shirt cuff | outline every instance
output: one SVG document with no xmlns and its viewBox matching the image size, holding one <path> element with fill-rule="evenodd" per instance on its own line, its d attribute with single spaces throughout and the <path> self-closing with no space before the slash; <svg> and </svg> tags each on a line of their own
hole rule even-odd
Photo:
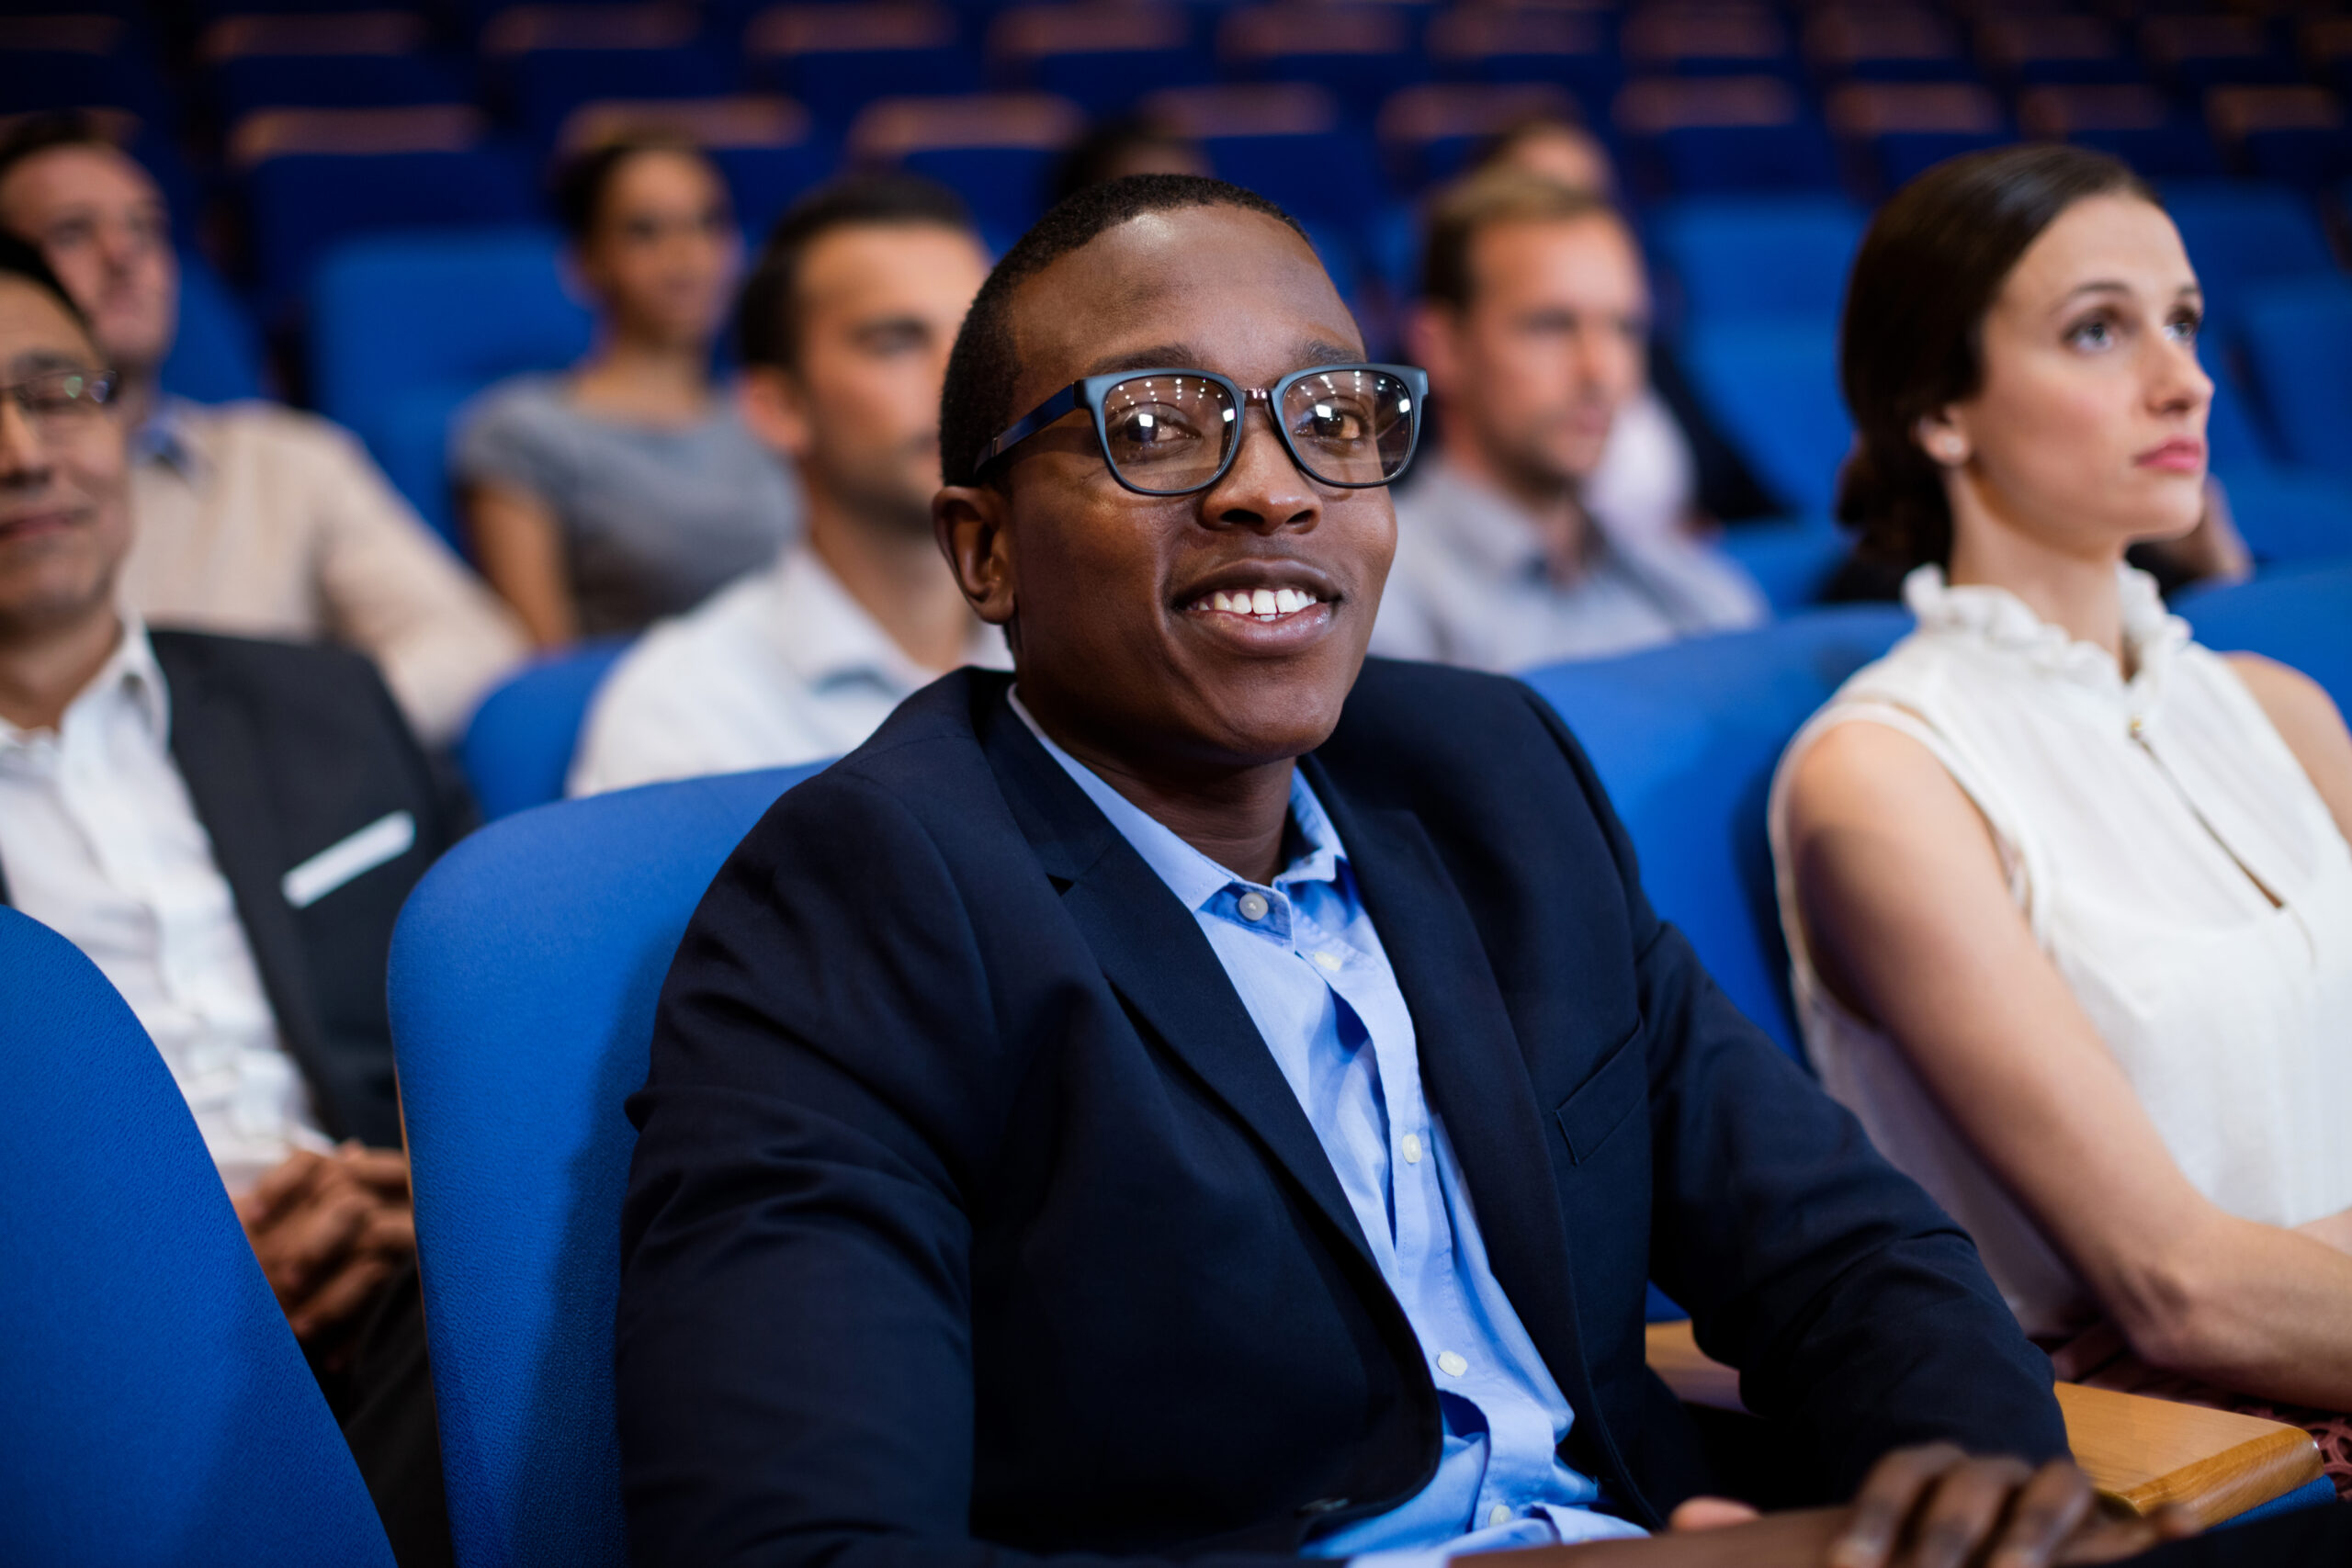
<svg viewBox="0 0 2352 1568">
<path fill-rule="evenodd" d="M 1384 1551 L 1357 1555 L 1348 1560 L 1349 1568 L 1441 1568 L 1451 1560 L 1450 1550 L 1440 1548 Z"/>
</svg>

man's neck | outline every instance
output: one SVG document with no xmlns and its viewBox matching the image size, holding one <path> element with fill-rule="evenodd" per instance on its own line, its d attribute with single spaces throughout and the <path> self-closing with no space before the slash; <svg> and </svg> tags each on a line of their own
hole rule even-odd
<svg viewBox="0 0 2352 1568">
<path fill-rule="evenodd" d="M 1441 443 L 1444 463 L 1455 472 L 1500 496 L 1523 515 L 1541 547 L 1550 577 L 1558 583 L 1570 583 L 1581 577 L 1588 565 L 1594 537 L 1589 519 L 1573 480 L 1534 473 L 1523 466 L 1501 461 L 1474 438 L 1455 435 Z"/>
<path fill-rule="evenodd" d="M 880 523 L 859 519 L 813 482 L 808 488 L 808 535 L 810 548 L 848 593 L 915 665 L 942 673 L 963 663 L 972 641 L 976 620 L 932 538 Z"/>
<path fill-rule="evenodd" d="M 1124 751 L 1099 742 L 1083 725 L 1061 718 L 1050 694 L 1019 687 L 1023 707 L 1055 742 L 1125 799 L 1211 861 L 1250 881 L 1268 886 L 1281 870 L 1296 759 L 1244 766 L 1136 764 Z"/>
<path fill-rule="evenodd" d="M 11 637 L 0 631 L 0 718 L 27 732 L 57 729 L 68 707 L 98 674 L 119 645 L 124 629 L 119 616 L 110 604 L 67 625 L 45 626 Z"/>
</svg>

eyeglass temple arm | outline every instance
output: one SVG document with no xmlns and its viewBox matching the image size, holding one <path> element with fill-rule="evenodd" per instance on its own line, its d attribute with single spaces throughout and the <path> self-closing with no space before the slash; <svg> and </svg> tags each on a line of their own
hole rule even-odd
<svg viewBox="0 0 2352 1568">
<path fill-rule="evenodd" d="M 978 466 L 984 466 L 1079 406 L 1084 383 L 1074 383 L 1049 399 L 995 437 L 983 454 Z"/>
</svg>

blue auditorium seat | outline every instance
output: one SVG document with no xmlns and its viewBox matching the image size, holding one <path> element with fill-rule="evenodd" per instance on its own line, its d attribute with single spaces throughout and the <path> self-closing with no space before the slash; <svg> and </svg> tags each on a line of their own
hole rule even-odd
<svg viewBox="0 0 2352 1568">
<path fill-rule="evenodd" d="M 318 269 L 311 308 L 311 389 L 320 411 L 358 431 L 408 499 L 447 534 L 449 530 L 446 468 L 449 417 L 466 400 L 496 378 L 525 370 L 560 368 L 585 353 L 594 333 L 590 314 L 562 290 L 559 276 L 560 241 L 549 230 L 510 230 L 377 237 L 343 247 Z"/>
<path fill-rule="evenodd" d="M 2224 332 L 2238 321 L 2246 299 L 2257 287 L 2278 279 L 2330 275 L 2337 269 L 2312 204 L 2285 186 L 2240 181 L 2185 181 L 2165 186 L 2161 193 L 2199 278 L 2211 323 Z"/>
<path fill-rule="evenodd" d="M 726 855 L 785 789 L 817 766 L 661 784 L 528 812 L 473 834 L 434 868 L 412 896 L 393 937 L 390 1000 L 414 1185 L 426 1313 L 457 1561 L 468 1568 L 620 1568 L 626 1560 L 612 1377 L 620 1208 L 634 1135 L 621 1106 L 646 1077 L 655 1000 L 685 923 Z"/>
<path fill-rule="evenodd" d="M 2240 310 L 2246 350 L 2266 407 L 2289 457 L 2352 479 L 2352 278 L 2330 273 L 2262 286 Z"/>
<path fill-rule="evenodd" d="M 1679 284 L 1689 324 L 1758 317 L 1790 318 L 1835 332 L 1851 262 L 1867 223 L 1867 214 L 1842 197 L 1824 195 L 1704 197 L 1674 202 L 1654 213 L 1645 228 L 1651 244 L 1667 273 Z"/>
<path fill-rule="evenodd" d="M 2283 569 L 2242 584 L 2199 592 L 2185 596 L 2176 609 L 2193 627 L 2199 641 L 2217 650 L 2258 652 L 2301 671 L 2326 689 L 2340 709 L 2352 714 L 2352 560 L 2329 565 Z"/>
<path fill-rule="evenodd" d="M 628 638 L 600 639 L 537 660 L 488 694 L 469 722 L 460 746 L 460 760 L 469 785 L 485 819 L 493 820 L 561 798 L 579 735 L 595 692 L 628 645 Z"/>
<path fill-rule="evenodd" d="M 1815 604 L 1823 589 L 1851 551 L 1854 539 L 1828 517 L 1748 520 L 1722 529 L 1718 547 L 1757 581 L 1775 615 L 1790 615 Z"/>
<path fill-rule="evenodd" d="M 765 9 L 751 20 L 743 34 L 743 49 L 753 82 L 787 91 L 835 130 L 846 126 L 868 102 L 889 96 L 953 95 L 976 91 L 982 86 L 977 51 L 961 43 L 961 22 L 952 7 L 927 0 L 876 0 L 858 6 L 782 4 Z"/>
<path fill-rule="evenodd" d="M 2274 465 L 2222 472 L 2221 479 L 2233 518 L 2257 563 L 2292 566 L 2352 560 L 2352 481 L 2322 471 L 2300 467 Z"/>
<path fill-rule="evenodd" d="M 165 391 L 200 402 L 220 402 L 260 397 L 264 391 L 262 346 L 259 334 L 243 306 L 210 265 L 193 252 L 180 254 L 179 314 L 175 339 L 159 375 Z"/>
<path fill-rule="evenodd" d="M 993 73 L 1006 87 L 1046 92 L 1069 98 L 1097 118 L 1117 114 L 1148 92 L 1214 81 L 1215 62 L 1194 41 L 1190 18 L 1182 6 L 1026 4 L 1001 12 L 988 33 L 988 51 Z"/>
<path fill-rule="evenodd" d="M 246 174 L 259 282 L 266 298 L 281 304 L 300 298 L 322 255 L 339 243 L 388 231 L 510 225 L 531 222 L 539 206 L 537 189 L 519 161 L 503 149 L 484 146 L 459 150 L 392 152 L 306 152 L 266 158 Z"/>
<path fill-rule="evenodd" d="M 379 53 L 255 53 L 222 60 L 209 69 L 208 86 L 221 122 L 232 123 L 245 114 L 266 108 L 298 107 L 336 108 L 465 103 L 472 97 L 468 81 L 447 61 L 420 52 Z"/>
<path fill-rule="evenodd" d="M 1800 513 L 1826 515 L 1832 511 L 1838 470 L 1851 446 L 1851 427 L 1838 385 L 1836 328 L 1822 323 L 1758 320 L 1714 322 L 1690 332 L 1683 344 L 1684 365 L 1722 429 L 1770 490 Z"/>
<path fill-rule="evenodd" d="M 57 933 L 16 911 L 0 908 L 0 1417 L 7 1430 L 0 1474 L 0 1556 L 22 1563 L 149 1563 L 224 1568 L 392 1567 L 391 1551 L 359 1472 L 254 1256 L 180 1091 L 130 1010 L 90 962 Z"/>
<path fill-rule="evenodd" d="M 1565 719 L 1587 750 L 1636 848 L 1645 886 L 1659 912 L 1680 927 L 1729 998 L 1793 1055 L 1802 1055 L 1786 997 L 1786 953 L 1780 938 L 1764 807 L 1772 773 L 1788 740 L 1849 675 L 1885 651 L 1912 624 L 1898 607 L 1871 605 L 1822 610 L 1753 631 L 1694 640 L 1609 660 L 1567 662 L 1523 677 Z"/>
</svg>

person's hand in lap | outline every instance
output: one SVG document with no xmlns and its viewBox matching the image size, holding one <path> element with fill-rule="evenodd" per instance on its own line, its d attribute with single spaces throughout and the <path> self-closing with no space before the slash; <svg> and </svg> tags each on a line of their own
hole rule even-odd
<svg viewBox="0 0 2352 1568">
<path fill-rule="evenodd" d="M 257 1258 L 297 1338 L 314 1350 L 348 1327 L 389 1276 L 413 1255 L 415 1243 L 406 1157 L 398 1150 L 371 1149 L 348 1142 L 328 1156 L 300 1150 L 264 1176 L 234 1205 Z"/>
</svg>

